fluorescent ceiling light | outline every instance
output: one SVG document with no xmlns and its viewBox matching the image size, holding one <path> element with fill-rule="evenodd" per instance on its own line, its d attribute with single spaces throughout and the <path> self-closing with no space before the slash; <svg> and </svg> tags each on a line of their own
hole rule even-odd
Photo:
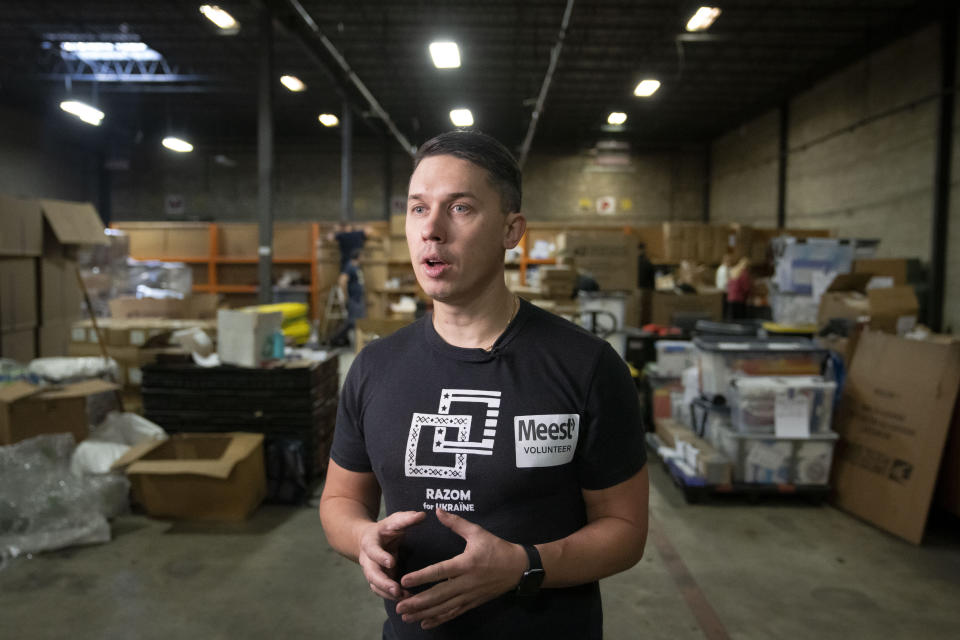
<svg viewBox="0 0 960 640">
<path fill-rule="evenodd" d="M 717 7 L 712 7 L 702 6 L 697 11 L 688 21 L 686 27 L 687 31 L 702 31 L 709 28 L 720 14 L 721 10 Z"/>
<path fill-rule="evenodd" d="M 89 61 L 127 60 L 142 61 L 153 61 L 162 60 L 163 56 L 142 42 L 111 42 L 89 41 L 67 41 L 59 43 L 61 51 L 82 60 Z"/>
<path fill-rule="evenodd" d="M 474 125 L 474 120 L 471 111 L 468 109 L 455 109 L 450 111 L 450 118 L 453 124 L 458 127 L 468 127 Z"/>
<path fill-rule="evenodd" d="M 429 45 L 430 54 L 436 68 L 459 68 L 461 65 L 458 47 L 455 42 L 434 42 Z"/>
<path fill-rule="evenodd" d="M 651 96 L 659 89 L 661 85 L 660 81 L 653 79 L 643 79 L 637 86 L 634 91 L 634 95 L 640 97 L 647 97 Z"/>
<path fill-rule="evenodd" d="M 215 5 L 202 5 L 199 9 L 202 14 L 222 30 L 227 31 L 237 29 L 239 25 L 233 17 L 226 11 Z"/>
<path fill-rule="evenodd" d="M 608 116 L 607 123 L 611 125 L 621 125 L 625 123 L 627 119 L 627 115 L 622 112 L 611 112 Z"/>
<path fill-rule="evenodd" d="M 99 126 L 105 114 L 100 110 L 81 102 L 80 101 L 64 101 L 60 103 L 60 108 L 65 111 L 75 116 L 84 122 L 95 126 Z"/>
<path fill-rule="evenodd" d="M 338 117 L 332 114 L 323 113 L 319 115 L 319 119 L 320 123 L 327 127 L 333 127 L 338 125 L 339 121 Z"/>
<path fill-rule="evenodd" d="M 184 153 L 191 152 L 194 148 L 192 144 L 182 139 L 175 137 L 169 136 L 164 138 L 162 142 L 163 146 L 175 152 Z"/>
<path fill-rule="evenodd" d="M 282 75 L 280 81 L 286 88 L 292 92 L 300 92 L 305 90 L 306 86 L 300 79 L 295 76 L 289 75 Z"/>
</svg>

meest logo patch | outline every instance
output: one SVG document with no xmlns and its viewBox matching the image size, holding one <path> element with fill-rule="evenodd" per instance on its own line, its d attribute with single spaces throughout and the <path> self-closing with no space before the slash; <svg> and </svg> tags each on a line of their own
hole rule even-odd
<svg viewBox="0 0 960 640">
<path fill-rule="evenodd" d="M 539 415 L 515 416 L 514 421 L 516 464 L 517 468 L 548 467 L 566 464 L 572 461 L 579 438 L 579 414 L 548 414 Z"/>
</svg>

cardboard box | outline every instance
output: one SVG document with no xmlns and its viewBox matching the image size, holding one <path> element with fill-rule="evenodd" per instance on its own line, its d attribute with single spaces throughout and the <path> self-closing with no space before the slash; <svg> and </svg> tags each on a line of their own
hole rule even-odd
<svg viewBox="0 0 960 640">
<path fill-rule="evenodd" d="M 363 280 L 365 288 L 370 291 L 378 291 L 384 289 L 387 280 L 388 272 L 388 264 L 384 261 L 365 261 L 361 264 L 361 269 L 363 273 Z"/>
<path fill-rule="evenodd" d="M 960 385 L 960 342 L 913 341 L 875 331 L 865 331 L 860 340 L 845 385 L 836 427 L 841 437 L 834 468 L 835 503 L 841 508 L 915 544 L 922 541 L 940 462 Z"/>
<path fill-rule="evenodd" d="M 393 214 L 390 218 L 390 227 L 389 231 L 391 236 L 405 236 L 406 218 L 406 214 Z"/>
<path fill-rule="evenodd" d="M 71 328 L 71 324 L 66 322 L 55 322 L 42 325 L 37 329 L 37 356 L 42 358 L 49 357 L 65 357 L 68 355 L 70 340 Z"/>
<path fill-rule="evenodd" d="M 821 298 L 817 316 L 818 323 L 821 327 L 833 319 L 845 319 L 855 323 L 865 316 L 869 317 L 870 326 L 875 329 L 901 335 L 913 329 L 916 324 L 919 304 L 911 286 L 865 289 L 873 275 L 865 273 L 837 275 Z"/>
<path fill-rule="evenodd" d="M 388 239 L 389 248 L 387 249 L 390 261 L 395 262 L 405 262 L 410 263 L 411 259 L 408 246 L 405 237 L 396 237 Z"/>
<path fill-rule="evenodd" d="M 654 420 L 655 432 L 666 447 L 675 449 L 680 441 L 688 441 L 697 437 L 690 428 L 671 418 L 662 418 Z"/>
<path fill-rule="evenodd" d="M 217 352 L 222 363 L 251 367 L 256 367 L 272 359 L 273 334 L 282 330 L 282 312 L 263 313 L 252 311 L 236 311 L 223 309 L 218 312 L 217 330 L 218 330 Z"/>
<path fill-rule="evenodd" d="M 309 223 L 275 223 L 273 230 L 273 257 L 280 259 L 300 259 L 309 261 L 314 251 L 312 232 Z"/>
<path fill-rule="evenodd" d="M 118 222 L 113 225 L 115 229 L 124 231 L 129 236 L 129 255 L 135 259 L 182 258 L 201 258 L 210 256 L 210 226 L 205 223 L 194 223 Z"/>
<path fill-rule="evenodd" d="M 665 248 L 663 230 L 662 225 L 645 225 L 632 228 L 632 233 L 637 237 L 638 243 L 642 243 L 648 259 L 654 263 L 665 262 Z"/>
<path fill-rule="evenodd" d="M 853 273 L 865 273 L 877 277 L 884 277 L 892 279 L 894 285 L 905 285 L 921 281 L 922 277 L 920 261 L 916 259 L 897 258 L 893 259 L 858 259 L 853 262 Z"/>
<path fill-rule="evenodd" d="M 0 332 L 0 357 L 14 360 L 24 364 L 28 363 L 36 357 L 36 329 L 33 328 L 10 331 L 6 331 Z"/>
<path fill-rule="evenodd" d="M 952 424 L 944 450 L 943 458 L 936 488 L 935 501 L 940 507 L 960 517 L 960 397 L 958 403 L 954 410 Z"/>
<path fill-rule="evenodd" d="M 723 318 L 723 293 L 717 290 L 700 292 L 696 294 L 677 294 L 673 292 L 655 291 L 649 293 L 650 304 L 649 323 L 667 326 L 674 324 L 678 316 L 684 314 L 695 315 L 702 315 L 704 319 L 719 321 Z M 646 317 L 645 313 L 641 310 L 642 315 Z"/>
<path fill-rule="evenodd" d="M 573 259 L 576 270 L 590 273 L 597 282 L 601 290 L 612 291 L 633 291 L 637 285 L 637 249 L 635 237 L 618 231 L 598 231 L 596 232 L 563 232 L 557 236 L 558 253 Z"/>
<path fill-rule="evenodd" d="M 42 212 L 38 201 L 32 200 L 27 200 L 0 195 L 0 256 L 33 257 L 39 256 L 42 251 Z"/>
<path fill-rule="evenodd" d="M 704 440 L 696 436 L 691 429 L 673 419 L 666 418 L 655 421 L 655 432 L 666 447 L 676 450 L 686 464 L 695 469 L 698 475 L 706 480 L 710 484 L 723 485 L 732 483 L 732 463 L 726 456 Z"/>
<path fill-rule="evenodd" d="M 369 317 L 356 320 L 356 352 L 358 353 L 365 346 L 377 338 L 381 338 L 391 334 L 409 324 L 411 321 L 407 319 L 400 319 L 378 318 Z"/>
<path fill-rule="evenodd" d="M 9 445 L 41 434 L 71 432 L 78 442 L 86 438 L 88 431 L 86 405 L 89 397 L 97 394 L 111 392 L 118 389 L 117 385 L 99 380 L 90 380 L 59 387 L 47 388 L 20 381 L 0 387 L 0 445 Z"/>
<path fill-rule="evenodd" d="M 33 328 L 38 324 L 36 279 L 37 261 L 33 258 L 0 258 L 0 333 Z"/>
<path fill-rule="evenodd" d="M 219 303 L 219 297 L 215 294 L 194 294 L 184 299 L 164 299 L 121 297 L 110 300 L 109 307 L 112 318 L 119 319 L 152 318 L 197 319 L 210 319 L 215 318 Z"/>
<path fill-rule="evenodd" d="M 218 243 L 219 254 L 225 256 L 250 258 L 258 256 L 259 236 L 257 224 L 239 224 L 222 224 L 218 225 L 219 236 Z"/>
<path fill-rule="evenodd" d="M 112 466 L 114 470 L 123 469 L 130 480 L 135 500 L 142 505 L 150 516 L 209 521 L 238 521 L 246 519 L 259 505 L 267 494 L 262 434 L 242 433 L 217 434 L 177 434 L 164 441 L 154 441 L 133 447 Z"/>
</svg>

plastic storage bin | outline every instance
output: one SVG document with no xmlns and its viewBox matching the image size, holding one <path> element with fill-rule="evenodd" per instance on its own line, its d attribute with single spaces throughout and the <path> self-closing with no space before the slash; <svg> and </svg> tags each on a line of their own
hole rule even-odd
<svg viewBox="0 0 960 640">
<path fill-rule="evenodd" d="M 829 480 L 834 448 L 838 435 L 832 432 L 813 434 L 807 438 L 774 438 L 763 435 L 740 433 L 716 424 L 717 447 L 730 458 L 734 465 L 733 474 L 734 481 L 748 483 L 809 485 L 826 485 Z"/>
<path fill-rule="evenodd" d="M 685 369 L 694 366 L 694 347 L 691 341 L 661 340 L 655 343 L 657 369 L 661 375 L 680 377 Z"/>
<path fill-rule="evenodd" d="M 735 376 L 789 376 L 798 375 L 815 376 L 820 374 L 822 365 L 828 354 L 827 350 L 817 346 L 810 340 L 793 338 L 747 339 L 735 339 L 710 336 L 703 336 L 694 339 L 700 378 L 700 391 L 707 396 L 726 395 L 729 391 L 729 385 Z"/>
<path fill-rule="evenodd" d="M 832 423 L 833 401 L 836 390 L 836 383 L 820 377 L 794 376 L 788 377 L 770 377 L 758 376 L 735 378 L 732 383 L 730 395 L 733 425 L 739 431 L 745 433 L 762 433 L 771 434 L 775 432 L 777 403 L 778 399 L 792 401 L 801 398 L 805 399 L 809 408 L 809 417 L 808 426 L 810 434 L 830 432 Z"/>
</svg>

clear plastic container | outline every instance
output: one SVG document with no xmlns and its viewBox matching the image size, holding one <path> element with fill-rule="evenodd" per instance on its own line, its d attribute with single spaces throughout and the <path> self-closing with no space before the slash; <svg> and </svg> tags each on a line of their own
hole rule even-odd
<svg viewBox="0 0 960 640">
<path fill-rule="evenodd" d="M 796 338 L 736 339 L 712 336 L 695 337 L 697 366 L 700 372 L 700 392 L 709 397 L 728 394 L 731 381 L 736 376 L 794 376 L 798 375 L 813 376 L 819 375 L 828 351 L 806 339 Z"/>
<path fill-rule="evenodd" d="M 655 343 L 657 368 L 662 375 L 680 377 L 684 370 L 694 365 L 694 347 L 692 341 L 660 340 Z"/>
<path fill-rule="evenodd" d="M 775 377 L 756 376 L 735 378 L 731 384 L 730 401 L 732 412 L 732 423 L 737 430 L 743 433 L 752 433 L 771 434 L 775 432 L 777 404 L 778 400 L 791 402 L 801 399 L 805 400 L 809 417 L 808 426 L 810 434 L 830 432 L 832 424 L 833 402 L 836 390 L 836 383 L 820 377 L 803 376 Z"/>
<path fill-rule="evenodd" d="M 838 435 L 832 432 L 812 434 L 807 438 L 777 438 L 766 435 L 740 433 L 716 424 L 717 447 L 730 458 L 734 465 L 733 474 L 734 481 L 748 483 L 808 485 L 828 485 L 834 448 Z"/>
</svg>

